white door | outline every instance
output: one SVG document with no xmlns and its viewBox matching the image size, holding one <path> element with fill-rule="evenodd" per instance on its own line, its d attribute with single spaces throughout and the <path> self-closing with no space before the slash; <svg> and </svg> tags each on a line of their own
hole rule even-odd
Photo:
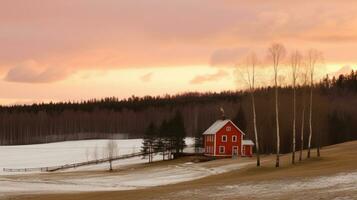
<svg viewBox="0 0 357 200">
<path fill-rule="evenodd" d="M 238 156 L 238 146 L 233 146 L 232 149 L 232 156 Z"/>
</svg>

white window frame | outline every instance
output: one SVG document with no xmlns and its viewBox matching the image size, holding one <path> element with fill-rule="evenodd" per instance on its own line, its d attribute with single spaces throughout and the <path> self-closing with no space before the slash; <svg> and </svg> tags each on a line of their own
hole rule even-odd
<svg viewBox="0 0 357 200">
<path fill-rule="evenodd" d="M 232 137 L 232 142 L 237 142 L 237 137 L 238 136 L 234 135 Z"/>
<path fill-rule="evenodd" d="M 222 135 L 221 140 L 223 142 L 227 142 L 228 138 L 227 135 Z M 225 140 L 222 139 L 225 137 Z"/>
<path fill-rule="evenodd" d="M 219 153 L 221 154 L 225 154 L 225 146 L 219 146 Z M 220 150 L 223 149 L 223 152 Z"/>
<path fill-rule="evenodd" d="M 231 126 L 227 126 L 226 129 L 227 132 L 230 132 L 231 130 Z"/>
</svg>

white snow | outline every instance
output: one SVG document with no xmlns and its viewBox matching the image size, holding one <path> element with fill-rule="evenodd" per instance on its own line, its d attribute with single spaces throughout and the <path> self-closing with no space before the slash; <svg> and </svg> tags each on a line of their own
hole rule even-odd
<svg viewBox="0 0 357 200">
<path fill-rule="evenodd" d="M 100 158 L 106 157 L 106 150 L 105 150 L 108 140 L 83 140 L 79 141 L 72 141 L 42 144 L 30 145 L 8 146 L 0 146 L 0 168 L 1 170 L 0 175 L 9 173 L 1 171 L 4 168 L 25 168 L 46 167 L 55 166 L 74 163 L 87 161 L 87 151 L 88 153 L 88 160 L 94 160 L 95 157 Z M 140 139 L 133 139 L 129 140 L 115 140 L 119 148 L 119 155 L 132 153 L 140 151 L 142 140 Z M 97 152 L 97 156 L 95 156 L 95 152 Z"/>
<path fill-rule="evenodd" d="M 238 169 L 246 164 L 232 164 L 228 166 L 216 167 L 211 168 L 203 166 L 199 164 L 187 163 L 182 164 L 165 166 L 153 169 L 149 169 L 132 173 L 117 175 L 112 175 L 109 173 L 106 175 L 97 175 L 74 178 L 69 178 L 52 180 L 39 178 L 35 179 L 14 179 L 5 177 L 0 179 L 0 193 L 11 192 L 20 192 L 49 191 L 47 192 L 56 191 L 91 191 L 95 190 L 99 191 L 112 190 L 134 189 L 152 186 L 171 184 L 195 179 L 215 174 L 223 173 L 233 169 Z"/>
<path fill-rule="evenodd" d="M 325 176 L 310 178 L 298 179 L 255 182 L 250 182 L 233 185 L 229 185 L 184 191 L 175 195 L 180 199 L 188 198 L 217 199 L 222 199 L 234 197 L 243 197 L 255 199 L 279 199 L 281 196 L 286 195 L 299 193 L 300 194 L 310 194 L 312 190 L 317 196 L 324 194 L 329 194 L 346 191 L 357 191 L 357 172 L 350 173 L 341 173 L 329 176 Z M 306 199 L 306 195 L 301 195 L 299 196 L 294 196 L 294 199 Z M 315 199 L 315 196 L 310 195 L 310 199 Z"/>
<path fill-rule="evenodd" d="M 44 144 L 28 145 L 6 146 L 0 146 L 0 175 L 18 174 L 22 172 L 13 173 L 5 172 L 4 173 L 3 168 L 28 168 L 45 167 L 56 166 L 75 163 L 88 161 L 89 160 L 95 160 L 95 157 L 100 158 L 107 157 L 106 152 L 106 147 L 109 140 L 81 140 L 79 141 L 71 141 L 52 143 Z M 118 155 L 129 154 L 131 153 L 140 152 L 142 145 L 142 139 L 128 139 L 126 140 L 115 140 L 118 146 Z M 142 163 L 148 161 L 138 157 L 129 159 L 122 160 L 117 164 L 122 165 Z M 94 170 L 106 168 L 108 164 L 104 163 L 103 164 L 81 167 L 80 169 Z M 193 138 L 186 138 L 186 143 L 189 147 L 185 151 L 191 151 L 194 140 Z"/>
<path fill-rule="evenodd" d="M 238 169 L 253 162 L 246 162 L 242 163 L 237 161 L 233 163 L 225 165 L 210 167 L 205 163 L 196 163 L 188 162 L 180 164 L 163 165 L 161 166 L 150 168 L 138 169 L 132 172 L 130 170 L 122 173 L 100 173 L 102 174 L 90 173 L 85 175 L 69 176 L 61 176 L 62 173 L 58 174 L 51 178 L 47 177 L 35 176 L 28 178 L 28 176 L 22 177 L 17 177 L 13 178 L 12 176 L 4 177 L 0 177 L 0 196 L 4 197 L 13 194 L 25 194 L 61 192 L 97 191 L 129 190 L 162 185 L 172 184 L 196 179 L 216 174 L 227 172 L 231 170 Z"/>
<path fill-rule="evenodd" d="M 80 167 L 75 169 L 68 169 L 63 172 L 83 171 L 87 171 L 86 173 L 71 173 L 66 175 L 66 173 L 52 173 L 42 172 L 43 176 L 38 175 L 37 173 L 26 175 L 19 173 L 0 172 L 0 198 L 9 195 L 17 194 L 63 192 L 94 191 L 128 190 L 175 183 L 192 180 L 215 174 L 223 173 L 232 170 L 237 169 L 250 163 L 250 162 L 233 162 L 224 165 L 220 164 L 212 165 L 205 163 L 196 163 L 188 162 L 180 164 L 171 164 L 140 168 L 133 170 L 129 166 L 125 170 L 113 173 L 106 173 L 102 171 L 108 169 L 108 163 Z M 87 160 L 86 152 L 89 152 L 89 159 L 94 159 L 94 153 L 97 148 L 98 157 L 105 156 L 105 150 L 108 140 L 85 140 L 33 145 L 9 146 L 0 146 L 0 168 L 8 168 L 41 167 L 61 165 L 85 161 Z M 135 139 L 131 140 L 116 140 L 119 148 L 119 154 L 126 154 L 140 151 L 142 143 L 142 139 Z M 140 157 L 135 157 L 128 159 L 115 161 L 113 164 L 115 168 L 139 163 L 148 162 Z M 193 151 L 194 138 L 186 138 L 186 143 L 188 146 L 184 151 Z M 156 155 L 153 160 L 161 160 L 163 155 Z M 100 170 L 103 172 L 88 172 L 89 170 Z"/>
</svg>

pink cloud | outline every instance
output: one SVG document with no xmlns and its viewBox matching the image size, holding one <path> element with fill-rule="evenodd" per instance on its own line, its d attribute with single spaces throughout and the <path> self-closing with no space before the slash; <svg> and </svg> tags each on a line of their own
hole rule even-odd
<svg viewBox="0 0 357 200">
<path fill-rule="evenodd" d="M 162 67 L 209 64 L 215 66 L 232 66 L 244 53 L 244 49 L 260 49 L 265 48 L 273 41 L 280 41 L 294 48 L 308 48 L 313 47 L 325 52 L 330 62 L 337 62 L 346 60 L 351 61 L 356 60 L 354 53 L 357 49 L 353 42 L 357 41 L 356 33 L 357 17 L 355 10 L 357 2 L 353 1 L 344 4 L 336 0 L 327 1 L 323 0 L 294 2 L 281 0 L 273 1 L 229 1 L 206 0 L 203 5 L 202 1 L 190 0 L 181 0 L 163 1 L 159 0 L 138 2 L 129 0 L 109 0 L 105 1 L 95 0 L 89 1 L 85 0 L 67 1 L 56 0 L 48 1 L 34 0 L 28 1 L 5 0 L 1 2 L 0 13 L 0 66 L 9 73 L 6 80 L 25 80 L 31 82 L 31 80 L 51 81 L 61 79 L 78 69 L 89 68 L 103 69 L 114 68 Z M 17 67 L 27 60 L 36 60 L 50 66 L 40 72 L 26 67 Z M 33 74 L 29 78 L 20 73 Z"/>
<path fill-rule="evenodd" d="M 28 61 L 18 66 L 14 67 L 9 70 L 5 76 L 4 80 L 10 82 L 34 83 L 45 83 L 54 82 L 65 79 L 70 73 L 69 69 L 57 67 L 43 67 L 34 61 Z"/>
</svg>

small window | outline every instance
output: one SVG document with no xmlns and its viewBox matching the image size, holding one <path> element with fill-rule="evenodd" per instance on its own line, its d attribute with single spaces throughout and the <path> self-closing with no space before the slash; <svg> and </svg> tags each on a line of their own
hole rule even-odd
<svg viewBox="0 0 357 200">
<path fill-rule="evenodd" d="M 227 142 L 227 137 L 228 136 L 224 135 L 222 137 L 222 142 Z"/>
<path fill-rule="evenodd" d="M 231 131 L 231 127 L 229 126 L 227 126 L 226 129 L 227 132 L 230 132 Z"/>
<path fill-rule="evenodd" d="M 238 136 L 234 135 L 232 137 L 232 142 L 237 142 L 237 137 Z"/>
<path fill-rule="evenodd" d="M 224 146 L 220 146 L 219 148 L 219 152 L 220 154 L 224 154 L 225 152 L 225 147 Z"/>
</svg>

